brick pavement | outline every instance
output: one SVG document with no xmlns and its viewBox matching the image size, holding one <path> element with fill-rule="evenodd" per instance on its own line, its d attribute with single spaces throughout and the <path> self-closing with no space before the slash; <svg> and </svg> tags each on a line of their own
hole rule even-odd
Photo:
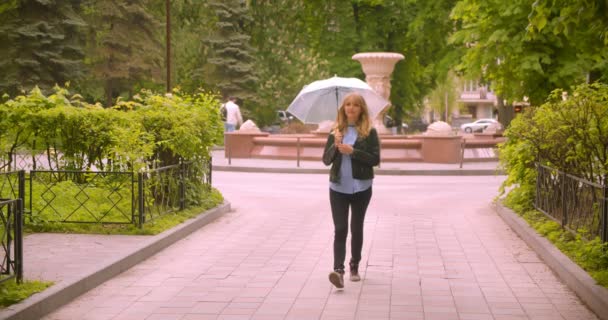
<svg viewBox="0 0 608 320">
<path fill-rule="evenodd" d="M 327 175 L 300 175 L 215 172 L 213 182 L 231 202 L 234 210 L 144 262 L 118 276 L 44 318 L 48 320 L 87 319 L 144 320 L 243 319 L 490 319 L 496 320 L 515 319 L 597 319 L 508 227 L 492 209 L 491 203 L 502 177 L 458 177 L 380 176 L 376 178 L 373 197 L 366 220 L 363 259 L 361 269 L 363 281 L 358 283 L 347 282 L 345 290 L 334 290 L 326 278 L 331 266 L 332 228 L 328 202 Z"/>
<path fill-rule="evenodd" d="M 53 281 L 56 285 L 63 281 L 69 282 L 81 278 L 118 257 L 132 251 L 150 236 L 101 235 L 38 233 L 27 235 L 24 239 L 24 273 L 27 279 Z"/>
</svg>

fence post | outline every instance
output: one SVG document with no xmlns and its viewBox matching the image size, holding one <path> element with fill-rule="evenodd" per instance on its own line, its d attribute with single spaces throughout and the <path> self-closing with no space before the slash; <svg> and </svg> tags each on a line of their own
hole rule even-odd
<svg viewBox="0 0 608 320">
<path fill-rule="evenodd" d="M 180 158 L 179 171 L 179 197 L 180 197 L 179 201 L 179 205 L 180 211 L 185 209 L 185 184 L 184 179 L 185 173 L 184 175 L 185 169 L 185 165 L 182 158 L 181 160 Z"/>
<path fill-rule="evenodd" d="M 209 161 L 207 171 L 207 183 L 208 183 L 210 188 L 211 188 L 213 175 L 213 157 L 209 157 Z"/>
<path fill-rule="evenodd" d="M 143 223 L 145 222 L 144 193 L 144 173 L 139 171 L 138 176 L 138 226 L 140 229 L 143 227 Z"/>
<path fill-rule="evenodd" d="M 231 165 L 231 152 L 230 143 L 227 141 L 230 139 L 225 139 L 225 148 L 227 148 L 228 158 L 228 165 Z"/>
<path fill-rule="evenodd" d="M 30 222 L 32 222 L 34 214 L 32 200 L 34 196 L 33 191 L 33 187 L 36 170 L 31 170 L 29 176 L 29 212 Z"/>
<path fill-rule="evenodd" d="M 24 201 L 25 201 L 25 171 L 23 170 L 19 170 L 18 173 L 18 197 Z"/>
<path fill-rule="evenodd" d="M 539 199 L 540 201 L 540 186 L 541 172 L 542 168 L 540 162 L 535 162 L 536 174 L 535 191 L 534 208 L 538 209 L 540 206 Z M 544 174 L 542 176 L 544 179 Z"/>
<path fill-rule="evenodd" d="M 22 203 L 22 209 L 25 205 L 25 170 L 19 170 L 18 173 L 18 198 L 21 199 Z M 31 191 L 30 193 L 30 199 L 31 197 Z M 22 212 L 23 214 L 23 209 Z"/>
<path fill-rule="evenodd" d="M 604 175 L 603 184 L 603 195 L 602 218 L 602 229 L 601 238 L 602 242 L 608 242 L 608 187 L 608 180 L 607 182 L 608 175 Z"/>
<path fill-rule="evenodd" d="M 562 208 L 562 228 L 563 228 L 567 225 L 568 221 L 566 206 L 565 195 L 565 189 L 566 175 L 565 173 L 558 170 L 558 172 L 562 178 L 561 198 Z"/>
<path fill-rule="evenodd" d="M 463 138 L 461 144 L 461 150 L 460 155 L 461 155 L 460 159 L 460 163 L 459 168 L 463 168 L 464 157 L 466 145 L 466 139 Z"/>
<path fill-rule="evenodd" d="M 299 169 L 300 165 L 300 137 L 297 137 L 297 166 Z"/>
<path fill-rule="evenodd" d="M 15 208 L 15 213 L 14 217 L 15 221 L 15 257 L 15 265 L 16 279 L 17 283 L 22 283 L 23 277 L 23 236 L 22 232 L 23 212 L 23 198 L 17 200 Z"/>
</svg>

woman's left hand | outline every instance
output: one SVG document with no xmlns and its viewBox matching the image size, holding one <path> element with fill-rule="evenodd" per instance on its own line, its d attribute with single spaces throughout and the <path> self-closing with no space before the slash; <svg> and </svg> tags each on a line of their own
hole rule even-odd
<svg viewBox="0 0 608 320">
<path fill-rule="evenodd" d="M 339 146 L 338 144 L 338 149 L 341 154 L 344 154 L 349 155 L 353 153 L 353 146 L 348 144 L 340 144 Z"/>
</svg>

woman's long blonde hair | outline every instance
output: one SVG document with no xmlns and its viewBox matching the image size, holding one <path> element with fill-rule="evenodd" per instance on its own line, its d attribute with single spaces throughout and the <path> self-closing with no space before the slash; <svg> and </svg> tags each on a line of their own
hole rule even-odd
<svg viewBox="0 0 608 320">
<path fill-rule="evenodd" d="M 338 132 L 338 131 L 344 134 L 346 129 L 348 126 L 348 122 L 344 107 L 347 102 L 353 102 L 361 107 L 361 113 L 355 125 L 359 138 L 363 138 L 368 136 L 372 126 L 370 119 L 369 112 L 367 105 L 364 98 L 360 94 L 353 92 L 345 96 L 340 107 L 339 106 L 336 122 L 334 126 L 334 133 Z"/>
</svg>

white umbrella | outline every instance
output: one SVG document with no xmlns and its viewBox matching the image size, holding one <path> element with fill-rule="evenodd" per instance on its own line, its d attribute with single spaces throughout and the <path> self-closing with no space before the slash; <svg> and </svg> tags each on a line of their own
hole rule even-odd
<svg viewBox="0 0 608 320">
<path fill-rule="evenodd" d="M 374 119 L 390 102 L 385 99 L 374 91 L 368 84 L 357 78 L 345 78 L 335 76 L 329 79 L 319 80 L 311 83 L 302 89 L 287 109 L 288 112 L 303 122 L 316 124 L 328 120 L 335 121 L 337 115 L 337 111 L 344 97 L 351 92 L 357 92 L 364 98 L 368 107 L 371 119 Z"/>
</svg>

